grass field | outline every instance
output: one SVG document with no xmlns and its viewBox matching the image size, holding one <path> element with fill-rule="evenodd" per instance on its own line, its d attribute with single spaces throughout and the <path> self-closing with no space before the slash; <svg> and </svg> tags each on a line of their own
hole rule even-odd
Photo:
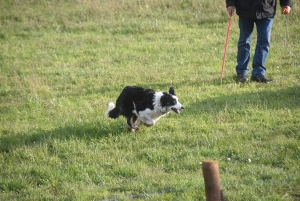
<svg viewBox="0 0 300 201">
<path fill-rule="evenodd" d="M 300 40 L 299 30 L 300 16 L 299 2 L 295 0 L 291 15 L 284 16 L 278 11 L 273 25 L 271 49 L 267 64 L 267 76 L 277 80 L 270 84 L 247 83 L 239 84 L 235 82 L 236 46 L 238 36 L 237 15 L 233 19 L 223 83 L 219 83 L 228 18 L 223 0 L 67 0 L 30 0 L 2 0 L 0 16 L 0 200 L 102 200 L 116 198 L 120 200 L 131 200 L 131 195 L 140 195 L 139 200 L 205 200 L 205 195 L 201 164 L 202 160 L 214 160 L 219 162 L 221 182 L 226 200 L 277 201 L 281 200 L 288 201 L 300 200 Z M 128 85 L 136 85 L 166 92 L 172 85 L 185 109 L 180 115 L 168 114 L 153 127 L 131 133 L 127 131 L 124 118 L 108 119 L 104 114 L 110 101 L 115 101 L 122 89 Z M 256 40 L 254 33 L 253 46 Z"/>
</svg>

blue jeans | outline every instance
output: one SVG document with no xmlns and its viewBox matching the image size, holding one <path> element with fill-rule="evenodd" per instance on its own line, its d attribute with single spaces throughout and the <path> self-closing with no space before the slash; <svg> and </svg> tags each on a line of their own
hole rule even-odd
<svg viewBox="0 0 300 201">
<path fill-rule="evenodd" d="M 267 58 L 270 46 L 271 30 L 273 22 L 273 18 L 256 19 L 246 18 L 239 17 L 239 21 L 240 35 L 238 43 L 237 63 L 236 70 L 237 74 L 247 74 L 249 70 L 248 65 L 250 58 L 250 46 L 254 24 L 256 24 L 257 34 L 257 42 L 254 56 L 252 64 L 253 69 L 252 72 L 252 76 L 258 76 L 260 77 L 265 75 L 266 69 L 264 65 Z"/>
</svg>

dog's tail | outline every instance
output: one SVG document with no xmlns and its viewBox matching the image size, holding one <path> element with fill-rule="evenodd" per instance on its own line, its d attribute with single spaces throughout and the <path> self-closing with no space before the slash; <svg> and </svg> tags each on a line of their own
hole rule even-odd
<svg viewBox="0 0 300 201">
<path fill-rule="evenodd" d="M 107 115 L 105 116 L 107 116 L 114 119 L 119 117 L 120 113 L 120 112 L 119 108 L 115 107 L 114 103 L 110 102 L 108 105 L 108 108 L 105 114 Z"/>
</svg>

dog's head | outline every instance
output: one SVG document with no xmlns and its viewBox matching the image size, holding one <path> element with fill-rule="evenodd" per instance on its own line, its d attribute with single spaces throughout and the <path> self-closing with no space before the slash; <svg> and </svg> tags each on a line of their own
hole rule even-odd
<svg viewBox="0 0 300 201">
<path fill-rule="evenodd" d="M 171 111 L 175 112 L 177 114 L 181 113 L 180 112 L 180 110 L 184 109 L 183 105 L 179 102 L 178 97 L 176 95 L 173 87 L 170 87 L 169 92 L 170 93 L 163 92 L 163 94 L 160 100 L 162 109 L 161 110 L 166 113 L 170 112 Z"/>
</svg>

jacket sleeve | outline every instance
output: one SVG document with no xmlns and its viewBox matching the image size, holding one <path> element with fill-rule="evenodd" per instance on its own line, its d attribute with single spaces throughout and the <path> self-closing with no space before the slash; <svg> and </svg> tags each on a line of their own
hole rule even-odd
<svg viewBox="0 0 300 201">
<path fill-rule="evenodd" d="M 292 3 L 291 0 L 280 0 L 280 6 L 283 7 L 284 6 L 288 6 L 292 7 Z"/>
<path fill-rule="evenodd" d="M 235 0 L 226 0 L 226 8 L 230 6 L 236 6 Z"/>
</svg>

